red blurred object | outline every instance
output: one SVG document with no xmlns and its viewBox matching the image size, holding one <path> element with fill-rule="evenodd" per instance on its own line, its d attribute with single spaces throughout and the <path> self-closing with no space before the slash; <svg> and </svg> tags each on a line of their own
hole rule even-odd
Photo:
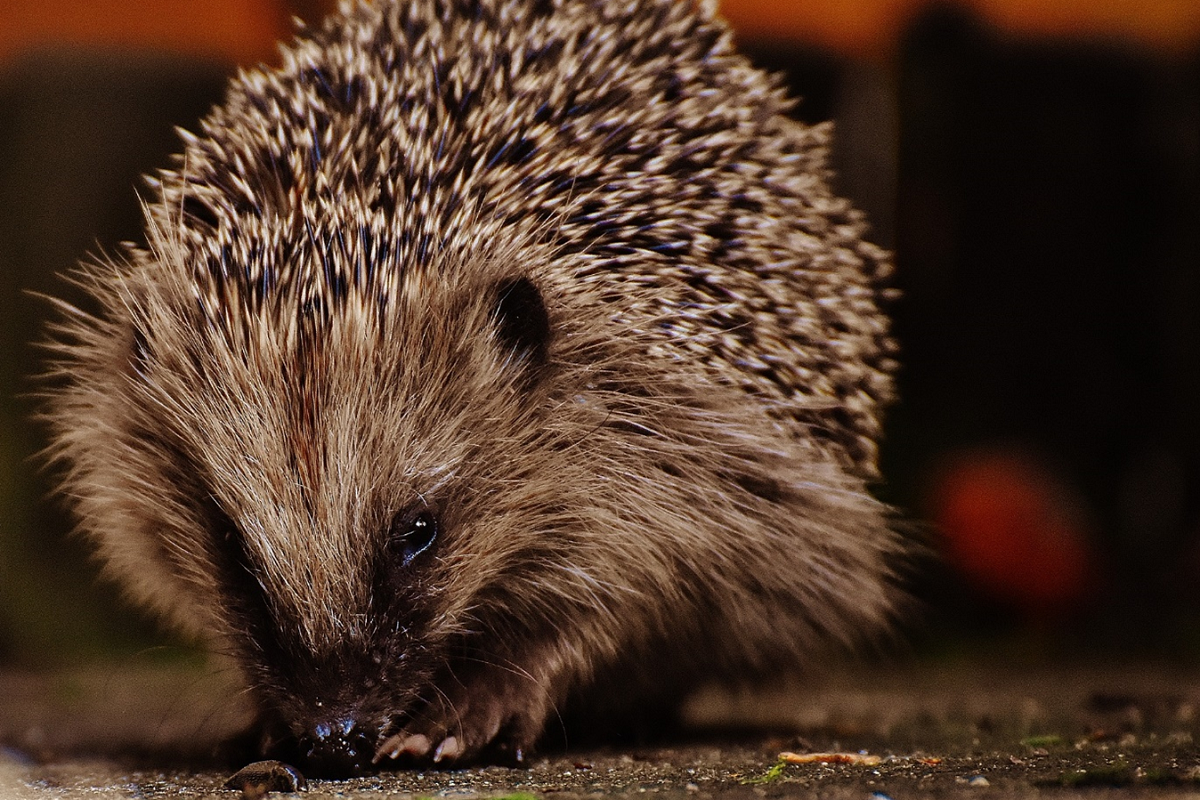
<svg viewBox="0 0 1200 800">
<path fill-rule="evenodd" d="M 941 533 L 946 560 L 974 590 L 1034 621 L 1052 622 L 1081 609 L 1097 588 L 1098 565 L 1084 506 L 1063 477 L 1035 456 L 1020 451 L 978 451 L 954 458 L 934 481 L 930 495 L 932 516 Z"/>
</svg>

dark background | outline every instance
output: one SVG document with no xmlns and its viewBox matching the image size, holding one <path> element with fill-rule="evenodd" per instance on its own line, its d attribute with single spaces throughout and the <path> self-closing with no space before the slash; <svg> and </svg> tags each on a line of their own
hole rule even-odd
<svg viewBox="0 0 1200 800">
<path fill-rule="evenodd" d="M 895 249 L 901 299 L 892 309 L 903 352 L 899 402 L 889 414 L 881 496 L 904 510 L 907 527 L 944 559 L 927 559 L 912 582 L 926 607 L 908 635 L 919 651 L 935 653 L 984 640 L 1035 642 L 1049 652 L 1074 647 L 1148 651 L 1190 659 L 1200 656 L 1200 49 L 1163 51 L 1128 39 L 1006 34 L 956 6 L 931 7 L 907 21 L 893 53 L 864 60 L 793 42 L 745 40 L 743 46 L 759 64 L 784 72 L 801 101 L 796 114 L 809 122 L 837 119 L 836 185 L 868 212 L 876 241 Z M 139 654 L 160 638 L 147 621 L 122 606 L 85 556 L 33 455 L 43 446 L 41 430 L 28 422 L 39 355 L 34 346 L 50 306 L 31 292 L 75 296 L 55 275 L 125 239 L 140 239 L 139 175 L 163 165 L 179 146 L 171 126 L 190 127 L 221 94 L 229 65 L 194 57 L 51 47 L 0 63 L 0 388 L 0 663 L 47 665 L 105 656 Z"/>
</svg>

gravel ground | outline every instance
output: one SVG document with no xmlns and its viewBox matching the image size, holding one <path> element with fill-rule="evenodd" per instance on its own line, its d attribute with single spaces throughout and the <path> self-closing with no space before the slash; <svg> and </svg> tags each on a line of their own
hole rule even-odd
<svg viewBox="0 0 1200 800">
<path fill-rule="evenodd" d="M 346 781 L 308 780 L 306 798 L 479 797 L 531 800 L 537 797 L 773 798 L 1044 797 L 1200 796 L 1200 669 L 1148 663 L 1104 664 L 1095 660 L 1068 665 L 998 664 L 979 661 L 873 670 L 860 668 L 818 678 L 796 679 L 738 692 L 711 690 L 694 697 L 685 708 L 686 733 L 675 741 L 634 747 L 552 753 L 537 757 L 524 769 L 488 766 L 462 770 L 402 771 Z M 175 668 L 106 669 L 44 675 L 0 674 L 0 798 L 239 798 L 239 792 L 222 788 L 231 771 L 214 756 L 216 745 L 248 719 L 235 690 L 223 676 Z M 785 763 L 783 753 L 856 755 L 858 763 Z"/>
</svg>

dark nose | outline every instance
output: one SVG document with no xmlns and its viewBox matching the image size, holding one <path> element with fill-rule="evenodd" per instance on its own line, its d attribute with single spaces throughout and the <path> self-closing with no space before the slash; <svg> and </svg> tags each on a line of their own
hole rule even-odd
<svg viewBox="0 0 1200 800">
<path fill-rule="evenodd" d="M 352 719 L 339 719 L 328 723 L 320 723 L 312 727 L 309 734 L 300 738 L 300 749 L 303 757 L 305 773 L 318 777 L 352 777 L 361 775 L 371 770 L 375 746 L 376 732 L 372 726 L 362 724 Z"/>
</svg>

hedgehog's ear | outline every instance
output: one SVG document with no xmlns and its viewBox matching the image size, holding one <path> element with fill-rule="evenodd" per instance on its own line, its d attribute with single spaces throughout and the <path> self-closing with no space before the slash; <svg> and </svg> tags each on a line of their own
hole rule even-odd
<svg viewBox="0 0 1200 800">
<path fill-rule="evenodd" d="M 492 314 L 499 343 L 513 354 L 513 361 L 522 362 L 521 366 L 526 368 L 539 366 L 547 361 L 550 336 L 550 322 L 541 294 L 537 288 L 528 278 L 520 277 L 500 282 L 495 289 Z"/>
</svg>

